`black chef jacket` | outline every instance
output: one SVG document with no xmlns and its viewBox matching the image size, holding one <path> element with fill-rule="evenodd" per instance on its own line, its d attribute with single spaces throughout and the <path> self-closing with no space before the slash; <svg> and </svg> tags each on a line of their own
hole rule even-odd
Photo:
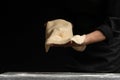
<svg viewBox="0 0 120 80">
<path fill-rule="evenodd" d="M 76 71 L 83 72 L 119 72 L 120 70 L 120 0 L 81 0 L 75 1 L 71 0 L 67 1 L 68 0 L 60 1 L 62 0 L 57 1 L 57 0 L 53 2 L 52 1 L 48 1 L 44 7 L 42 6 L 40 6 L 42 10 L 41 13 L 42 15 L 43 13 L 43 22 L 46 22 L 50 20 L 57 19 L 61 18 L 69 21 L 73 24 L 73 31 L 74 35 L 78 34 L 80 35 L 89 33 L 96 30 L 99 30 L 105 35 L 106 39 L 105 41 L 100 42 L 88 45 L 85 51 L 81 52 L 76 51 L 69 47 L 68 48 L 60 47 L 52 47 L 47 54 L 45 54 L 44 49 L 45 38 L 43 33 L 45 33 L 44 30 L 45 27 L 42 27 L 40 31 L 41 47 L 40 49 L 41 53 L 39 54 L 44 54 L 44 59 L 40 61 L 43 69 L 43 71 L 73 71 L 78 72 Z M 45 2 L 41 3 L 42 4 Z"/>
</svg>

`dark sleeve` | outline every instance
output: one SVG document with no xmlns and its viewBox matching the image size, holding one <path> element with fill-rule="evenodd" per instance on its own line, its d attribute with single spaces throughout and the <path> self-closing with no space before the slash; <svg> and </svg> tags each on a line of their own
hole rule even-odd
<svg viewBox="0 0 120 80">
<path fill-rule="evenodd" d="M 120 30 L 120 0 L 107 0 L 110 2 L 107 2 L 106 6 L 107 4 L 106 13 L 107 17 L 106 18 L 103 25 L 100 25 L 97 29 L 101 31 L 106 37 L 107 40 L 109 40 L 113 38 L 113 31 L 116 30 Z"/>
</svg>

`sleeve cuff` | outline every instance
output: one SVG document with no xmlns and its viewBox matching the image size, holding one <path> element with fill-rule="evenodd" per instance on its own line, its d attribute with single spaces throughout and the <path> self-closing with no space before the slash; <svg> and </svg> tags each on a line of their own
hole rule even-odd
<svg viewBox="0 0 120 80">
<path fill-rule="evenodd" d="M 107 41 L 108 40 L 109 40 L 113 38 L 113 33 L 111 27 L 108 27 L 110 26 L 105 24 L 100 26 L 96 29 L 100 31 L 105 35 Z"/>
</svg>

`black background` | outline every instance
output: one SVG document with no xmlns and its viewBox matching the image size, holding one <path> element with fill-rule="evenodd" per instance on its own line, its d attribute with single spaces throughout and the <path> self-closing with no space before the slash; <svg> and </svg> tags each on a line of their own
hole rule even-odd
<svg viewBox="0 0 120 80">
<path fill-rule="evenodd" d="M 37 1 L 8 1 L 7 10 L 6 7 L 3 7 L 3 15 L 0 16 L 2 17 L 1 20 L 2 20 L 1 25 L 1 53 L 0 51 L 1 55 L 1 71 L 30 71 L 46 71 L 46 69 L 44 70 L 45 64 L 43 67 L 43 65 L 47 60 L 46 55 L 44 52 L 44 23 L 49 20 L 48 19 L 49 16 L 45 16 L 48 14 L 50 14 L 54 15 L 55 13 L 54 14 L 50 13 L 49 12 L 50 9 L 46 8 L 46 3 Z"/>
<path fill-rule="evenodd" d="M 1 62 L 0 66 L 1 68 L 1 72 L 8 72 L 12 71 L 13 72 L 19 72 L 26 71 L 24 72 L 49 71 L 56 71 L 54 68 L 54 70 L 47 68 L 50 67 L 46 64 L 49 64 L 49 55 L 45 53 L 45 46 L 44 48 L 45 40 L 45 28 L 44 24 L 49 20 L 52 20 L 58 18 L 68 18 L 66 17 L 65 16 L 65 10 L 61 6 L 62 3 L 56 4 L 53 3 L 48 1 L 41 1 L 43 0 L 37 1 L 24 1 L 20 0 L 22 1 L 8 1 L 7 5 L 5 4 L 4 8 L 2 5 L 2 10 L 1 10 L 3 14 L 1 16 L 1 54 L 0 59 Z M 55 7 L 56 5 L 57 7 L 57 8 Z"/>
<path fill-rule="evenodd" d="M 8 1 L 7 9 L 5 9 L 7 8 L 2 6 L 3 10 L 3 15 L 0 15 L 3 17 L 1 22 L 3 30 L 2 28 L 1 31 L 2 36 L 1 47 L 1 71 L 31 71 L 53 71 L 51 68 L 50 70 L 48 65 L 50 61 L 49 62 L 49 55 L 45 54 L 44 44 L 45 38 L 44 40 L 45 34 L 45 28 L 44 24 L 49 20 L 60 18 L 68 19 L 69 20 L 67 16 L 71 15 L 68 8 L 63 7 L 67 4 L 72 8 L 72 2 L 68 4 L 67 0 L 66 3 L 63 4 L 64 1 L 45 1 L 39 0 L 41 1 Z M 87 11 L 90 12 L 86 7 L 86 6 L 81 3 L 81 6 L 84 6 L 85 8 L 86 9 L 82 8 L 82 11 L 85 12 Z M 91 9 L 96 9 L 96 7 L 91 7 Z M 68 15 L 66 12 L 66 11 L 69 13 Z M 85 3 L 85 1 L 82 2 Z M 76 6 L 77 8 L 77 5 Z M 93 11 L 94 13 L 94 10 Z M 9 14 L 6 14 L 7 13 Z"/>
<path fill-rule="evenodd" d="M 49 71 L 53 69 L 48 69 L 49 66 L 46 63 L 50 64 L 49 63 L 49 59 L 48 55 L 45 54 L 44 44 L 45 38 L 44 40 L 45 34 L 45 28 L 44 24 L 49 20 L 55 19 L 58 18 L 62 18 L 69 19 L 68 16 L 71 15 L 70 10 L 71 9 L 73 9 L 74 12 L 74 8 L 72 8 L 74 3 L 71 2 L 70 4 L 66 1 L 67 2 L 63 4 L 64 0 L 63 2 L 60 0 L 59 2 L 58 0 L 54 1 L 46 1 L 48 0 L 41 1 L 43 0 L 37 1 L 24 1 L 20 0 L 22 1 L 9 1 L 8 0 L 7 6 L 3 4 L 1 7 L 1 13 L 3 13 L 1 16 L 1 50 L 0 55 L 1 62 L 0 67 L 1 65 L 1 71 Z M 99 1 L 91 0 L 92 1 L 91 4 L 88 4 L 87 2 L 88 7 L 86 6 L 81 3 L 80 7 L 82 8 L 81 11 L 86 13 L 89 12 L 88 14 L 93 14 L 94 13 L 98 15 L 102 14 L 101 11 L 102 10 L 97 9 L 101 4 L 101 0 L 99 3 Z M 67 3 L 70 7 L 70 9 L 64 7 Z M 79 5 L 75 5 L 75 8 L 79 7 L 77 6 Z M 91 5 L 95 3 L 94 2 L 98 5 Z M 85 1 L 82 2 L 85 3 L 86 3 L 87 0 Z M 56 3 L 58 4 L 53 4 Z M 65 12 L 67 11 L 68 13 Z"/>
</svg>

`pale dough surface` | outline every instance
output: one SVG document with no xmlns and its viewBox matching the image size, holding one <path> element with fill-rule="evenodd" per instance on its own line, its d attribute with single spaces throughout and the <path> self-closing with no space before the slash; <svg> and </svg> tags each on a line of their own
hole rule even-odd
<svg viewBox="0 0 120 80">
<path fill-rule="evenodd" d="M 65 20 L 61 19 L 58 19 L 50 21 L 47 22 L 46 31 L 46 44 L 45 42 L 46 50 L 47 53 L 50 47 L 50 45 L 55 44 L 56 44 L 60 45 L 65 44 L 70 41 L 70 40 L 73 36 L 72 28 L 72 24 L 69 22 Z"/>
<path fill-rule="evenodd" d="M 72 28 L 73 28 L 71 23 L 68 21 L 61 19 L 54 19 L 56 20 L 49 21 L 47 22 L 46 31 L 46 35 L 45 48 L 47 53 L 48 51 L 52 44 L 53 46 L 54 44 L 57 45 L 63 45 L 69 42 L 70 41 L 76 42 L 75 43 L 80 45 L 83 44 L 85 39 L 86 35 L 81 35 L 83 36 L 78 35 L 74 35 L 73 37 L 73 32 Z M 86 46 L 84 45 L 82 46 L 73 46 L 72 48 L 78 51 L 82 51 L 85 50 Z"/>
</svg>

